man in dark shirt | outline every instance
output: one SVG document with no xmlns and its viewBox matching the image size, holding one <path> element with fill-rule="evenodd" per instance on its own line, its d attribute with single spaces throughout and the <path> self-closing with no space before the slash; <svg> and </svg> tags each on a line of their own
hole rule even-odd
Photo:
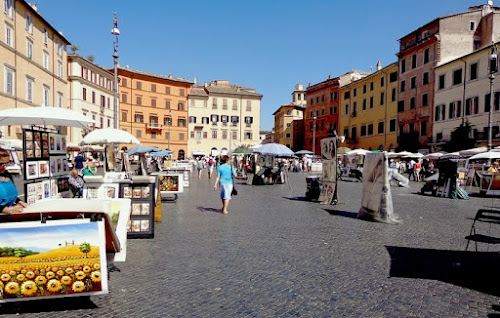
<svg viewBox="0 0 500 318">
<path fill-rule="evenodd" d="M 85 160 L 81 153 L 79 153 L 74 159 L 74 168 L 77 170 L 78 174 L 78 175 L 83 176 L 83 170 L 84 168 L 83 163 Z"/>
</svg>

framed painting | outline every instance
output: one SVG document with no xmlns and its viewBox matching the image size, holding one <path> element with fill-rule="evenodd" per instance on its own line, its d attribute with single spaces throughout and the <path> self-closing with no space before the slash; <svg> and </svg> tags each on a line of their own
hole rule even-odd
<svg viewBox="0 0 500 318">
<path fill-rule="evenodd" d="M 85 185 L 84 187 L 83 194 L 83 198 L 86 199 L 97 199 L 99 196 L 99 186 L 94 185 L 90 186 Z"/>
<path fill-rule="evenodd" d="M 29 161 L 27 162 L 26 163 L 26 179 L 31 180 L 29 179 L 34 179 L 38 178 L 38 162 L 36 161 Z"/>
<path fill-rule="evenodd" d="M 182 193 L 183 191 L 183 175 L 181 174 L 160 174 L 162 173 L 158 174 L 159 178 L 159 186 L 160 192 L 165 193 Z"/>
<path fill-rule="evenodd" d="M 50 170 L 49 165 L 49 161 L 39 161 L 38 164 L 38 177 L 40 178 L 49 177 L 50 173 L 49 172 Z"/>
<path fill-rule="evenodd" d="M 108 285 L 106 255 L 106 242 L 104 221 L 91 222 L 87 219 L 73 219 L 69 220 L 50 220 L 43 224 L 38 221 L 0 223 L 0 235 L 2 239 L 2 248 L 16 248 L 20 256 L 12 256 L 2 257 L 2 266 L 5 272 L 2 276 L 3 291 L 0 295 L 0 303 L 39 299 L 97 295 L 108 294 Z M 44 265 L 52 270 L 37 272 L 42 260 Z M 61 246 L 60 242 L 74 242 L 74 245 Z M 18 281 L 20 273 L 25 273 L 23 282 Z M 56 273 L 61 270 L 61 275 Z"/>
<path fill-rule="evenodd" d="M 119 184 L 111 184 L 107 183 L 109 184 L 102 184 L 100 187 L 100 196 L 101 198 L 110 199 L 116 199 L 118 198 L 119 190 Z"/>
<path fill-rule="evenodd" d="M 112 199 L 110 205 L 110 209 L 109 213 L 110 215 L 111 225 L 116 234 L 117 237 L 120 242 L 120 251 L 115 253 L 114 261 L 120 262 L 124 262 L 126 259 L 126 247 L 127 239 L 128 223 L 130 222 L 131 206 L 131 199 L 121 199 Z"/>
</svg>

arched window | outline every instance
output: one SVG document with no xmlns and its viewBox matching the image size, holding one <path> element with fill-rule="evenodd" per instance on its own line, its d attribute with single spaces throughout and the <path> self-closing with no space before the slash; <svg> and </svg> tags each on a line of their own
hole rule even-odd
<svg viewBox="0 0 500 318">
<path fill-rule="evenodd" d="M 182 160 L 185 159 L 185 151 L 181 149 L 181 150 L 178 151 L 178 160 Z"/>
</svg>

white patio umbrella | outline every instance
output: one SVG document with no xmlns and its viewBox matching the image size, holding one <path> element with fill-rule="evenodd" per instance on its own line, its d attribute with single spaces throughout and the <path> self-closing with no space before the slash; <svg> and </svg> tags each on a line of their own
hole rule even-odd
<svg viewBox="0 0 500 318">
<path fill-rule="evenodd" d="M 412 153 L 412 154 L 404 156 L 403 158 L 420 158 L 424 157 L 424 155 L 420 153 Z"/>
<path fill-rule="evenodd" d="M 22 140 L 20 139 L 0 139 L 0 145 L 1 145 L 7 148 L 12 148 L 16 150 L 23 150 Z"/>
<path fill-rule="evenodd" d="M 482 159 L 500 159 L 500 152 L 497 152 L 491 151 L 489 152 L 485 152 L 479 153 L 470 157 L 469 160 Z"/>
<path fill-rule="evenodd" d="M 402 151 L 395 154 L 398 157 L 402 157 L 414 155 L 410 152 L 406 151 Z"/>
<path fill-rule="evenodd" d="M 465 157 L 469 157 L 479 153 L 485 152 L 488 150 L 487 147 L 486 147 L 482 146 L 484 147 L 480 147 L 464 150 L 459 151 L 460 156 Z"/>
<path fill-rule="evenodd" d="M 457 159 L 461 158 L 461 156 L 459 152 L 458 151 L 456 152 L 448 153 L 441 156 L 440 159 Z"/>
<path fill-rule="evenodd" d="M 439 152 L 435 152 L 437 153 L 430 153 L 426 155 L 424 155 L 423 159 L 437 159 L 444 155 L 446 153 Z"/>
<path fill-rule="evenodd" d="M 356 149 L 351 151 L 350 151 L 345 154 L 347 155 L 364 155 L 370 151 L 363 149 Z"/>
<path fill-rule="evenodd" d="M 264 155 L 269 155 L 279 157 L 294 157 L 295 155 L 293 151 L 291 149 L 284 145 L 275 143 L 267 143 L 269 144 L 265 144 L 258 148 L 252 152 Z"/>
<path fill-rule="evenodd" d="M 6 126 L 7 125 L 44 125 L 67 126 L 87 129 L 89 124 L 95 124 L 96 122 L 92 119 L 80 113 L 64 108 L 44 106 L 37 106 L 35 107 L 12 108 L 10 109 L 0 110 L 0 125 Z"/>
<path fill-rule="evenodd" d="M 80 143 L 80 145 L 91 145 L 114 144 L 140 144 L 140 141 L 135 137 L 129 133 L 121 129 L 107 128 L 102 129 L 97 129 L 91 132 L 84 137 Z"/>
</svg>

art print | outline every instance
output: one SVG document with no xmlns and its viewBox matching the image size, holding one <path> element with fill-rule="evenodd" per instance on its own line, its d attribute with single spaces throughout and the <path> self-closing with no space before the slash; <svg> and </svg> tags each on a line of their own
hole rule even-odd
<svg viewBox="0 0 500 318">
<path fill-rule="evenodd" d="M 50 165 L 50 173 L 53 177 L 54 176 L 57 174 L 57 166 L 56 159 L 55 157 L 51 157 L 49 161 Z"/>
<path fill-rule="evenodd" d="M 141 198 L 142 196 L 142 191 L 141 187 L 134 187 L 133 190 L 133 198 Z"/>
<path fill-rule="evenodd" d="M 27 197 L 27 201 L 26 201 L 28 205 L 36 203 L 36 194 L 32 194 L 34 195 L 31 195 Z"/>
<path fill-rule="evenodd" d="M 49 177 L 49 162 L 47 161 L 39 161 L 38 164 L 39 172 L 38 174 L 40 178 L 45 177 Z"/>
<path fill-rule="evenodd" d="M 38 162 L 34 161 L 30 162 L 27 162 L 26 165 L 26 179 L 31 180 L 29 179 L 34 179 L 38 178 Z"/>
<path fill-rule="evenodd" d="M 123 196 L 125 198 L 132 198 L 132 188 L 128 186 L 124 186 L 123 191 L 124 191 Z"/>
<path fill-rule="evenodd" d="M 57 152 L 61 151 L 61 136 L 57 136 L 55 137 L 56 147 L 56 151 L 59 151 Z"/>
<path fill-rule="evenodd" d="M 25 134 L 25 139 L 28 143 L 29 140 L 29 142 L 33 141 L 33 131 L 27 131 L 26 129 Z"/>
<path fill-rule="evenodd" d="M 34 153 L 33 149 L 26 149 L 26 156 L 29 160 L 30 159 L 34 158 Z"/>
<path fill-rule="evenodd" d="M 131 223 L 131 231 L 134 232 L 140 232 L 141 230 L 141 220 L 132 220 Z"/>
<path fill-rule="evenodd" d="M 38 221 L 30 222 L 13 222 L 0 224 L 0 235 L 2 239 L 2 249 L 15 248 L 22 253 L 23 257 L 13 256 L 1 257 L 4 274 L 2 278 L 3 293 L 0 293 L 0 303 L 27 300 L 77 296 L 87 296 L 104 294 L 108 292 L 108 285 L 105 243 L 106 243 L 104 222 L 94 222 L 74 219 L 76 220 L 66 220 L 48 221 L 45 225 Z M 38 272 L 41 264 L 50 269 Z M 60 242 L 72 242 L 72 245 L 65 245 Z M 20 274 L 24 278 L 20 281 Z"/>
<path fill-rule="evenodd" d="M 150 203 L 141 203 L 141 215 L 150 215 Z"/>
<path fill-rule="evenodd" d="M 50 198 L 50 193 L 51 195 L 50 188 L 50 180 L 46 180 L 42 182 L 43 186 L 43 198 L 45 199 Z"/>
<path fill-rule="evenodd" d="M 53 135 L 50 135 L 49 142 L 49 149 L 51 153 L 55 150 L 55 140 Z"/>
<path fill-rule="evenodd" d="M 67 137 L 63 136 L 61 138 L 61 150 L 64 152 L 66 152 L 67 147 L 66 144 L 66 138 Z"/>
<path fill-rule="evenodd" d="M 53 179 L 50 180 L 51 190 L 51 194 L 52 198 L 56 198 L 58 193 L 57 182 L 57 180 Z"/>
<path fill-rule="evenodd" d="M 27 194 L 28 196 L 33 195 L 36 193 L 36 185 L 35 183 L 31 183 L 26 185 L 27 189 Z"/>
<path fill-rule="evenodd" d="M 83 194 L 83 198 L 88 199 L 97 199 L 99 196 L 99 187 L 97 186 L 84 186 Z"/>
<path fill-rule="evenodd" d="M 149 232 L 150 230 L 150 220 L 141 220 L 141 232 Z"/>
<path fill-rule="evenodd" d="M 111 201 L 110 210 L 109 214 L 110 214 L 111 223 L 112 227 L 115 232 L 117 237 L 120 242 L 120 251 L 115 253 L 114 262 L 124 262 L 126 259 L 127 235 L 128 230 L 130 226 L 129 224 L 131 211 L 131 199 L 112 199 Z"/>
<path fill-rule="evenodd" d="M 119 185 L 117 184 L 104 184 L 99 188 L 101 188 L 102 198 L 111 199 L 119 198 L 118 197 L 118 189 Z"/>
<path fill-rule="evenodd" d="M 132 215 L 141 215 L 141 204 L 139 203 L 132 203 Z"/>
<path fill-rule="evenodd" d="M 142 198 L 149 198 L 150 193 L 150 189 L 149 186 L 145 186 L 147 187 L 142 187 Z"/>
</svg>

